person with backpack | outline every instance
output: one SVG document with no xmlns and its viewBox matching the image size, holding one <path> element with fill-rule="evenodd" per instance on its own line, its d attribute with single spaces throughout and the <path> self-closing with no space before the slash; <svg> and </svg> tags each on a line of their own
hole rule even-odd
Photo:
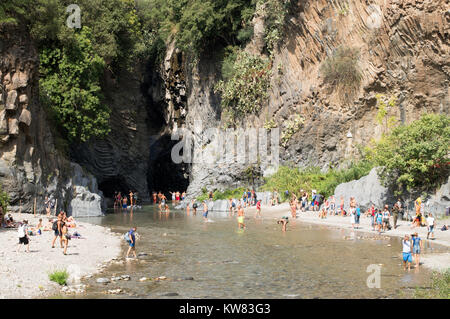
<svg viewBox="0 0 450 319">
<path fill-rule="evenodd" d="M 62 227 L 63 223 L 62 216 L 61 212 L 58 216 L 56 221 L 53 222 L 52 229 L 54 232 L 54 237 L 52 241 L 52 248 L 55 248 L 55 243 L 58 237 L 60 237 L 60 244 L 61 248 L 63 248 L 62 235 Z"/>
<path fill-rule="evenodd" d="M 135 226 L 127 233 L 125 238 L 126 238 L 129 245 L 129 248 L 126 255 L 126 258 L 130 258 L 129 257 L 130 252 L 133 252 L 134 258 L 137 258 L 136 251 L 136 234 L 137 227 Z"/>
<path fill-rule="evenodd" d="M 20 249 L 22 244 L 27 247 L 27 250 L 26 250 L 29 254 L 29 246 L 28 227 L 28 222 L 27 220 L 23 220 L 23 223 L 20 224 L 18 228 L 18 233 L 19 241 L 17 249 L 17 253 L 18 253 Z"/>
</svg>

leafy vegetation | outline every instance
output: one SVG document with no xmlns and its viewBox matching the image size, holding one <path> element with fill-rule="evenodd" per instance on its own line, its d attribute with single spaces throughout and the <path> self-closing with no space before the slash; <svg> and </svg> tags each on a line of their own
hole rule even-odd
<svg viewBox="0 0 450 319">
<path fill-rule="evenodd" d="M 9 204 L 9 197 L 7 192 L 3 191 L 1 184 L 0 186 L 0 205 L 2 208 L 4 213 L 5 211 L 6 213 L 7 208 Z"/>
<path fill-rule="evenodd" d="M 297 115 L 294 120 L 292 120 L 288 121 L 286 127 L 283 131 L 281 137 L 281 146 L 286 147 L 288 142 L 294 134 L 298 132 L 303 125 L 304 121 L 304 119 L 299 115 Z"/>
<path fill-rule="evenodd" d="M 415 294 L 415 298 L 428 299 L 450 299 L 450 268 L 445 271 L 444 273 L 434 272 L 432 276 L 432 281 L 430 289 L 420 288 L 416 288 Z"/>
<path fill-rule="evenodd" d="M 57 283 L 60 285 L 65 285 L 67 284 L 67 280 L 69 276 L 68 272 L 65 270 L 57 270 L 49 274 L 49 280 Z"/>
<path fill-rule="evenodd" d="M 290 0 L 259 0 L 258 7 L 263 9 L 262 15 L 264 16 L 265 24 L 264 37 L 266 48 L 270 55 L 272 56 L 276 47 L 282 39 L 285 31 L 286 20 L 291 9 L 296 1 Z"/>
<path fill-rule="evenodd" d="M 323 74 L 324 82 L 339 90 L 342 89 L 347 92 L 352 91 L 359 87 L 362 77 L 361 72 L 358 66 L 359 56 L 359 49 L 353 48 L 339 47 L 333 54 L 333 55 L 326 58 L 320 69 L 321 73 Z"/>
<path fill-rule="evenodd" d="M 17 25 L 18 23 L 18 19 L 19 17 L 24 15 L 25 11 L 23 5 L 23 1 L 19 0 L 8 0 L 6 1 L 2 1 L 0 4 L 0 27 L 4 26 L 5 25 Z"/>
<path fill-rule="evenodd" d="M 230 189 L 222 191 L 217 190 L 213 192 L 214 196 L 213 199 L 216 200 L 221 200 L 233 198 L 241 198 L 242 195 L 246 188 L 242 187 L 234 189 Z M 198 196 L 196 200 L 199 201 L 203 201 L 208 199 L 209 197 L 209 192 L 205 189 L 202 190 L 202 195 Z"/>
<path fill-rule="evenodd" d="M 448 115 L 428 114 L 408 125 L 404 125 L 394 128 L 390 135 L 382 137 L 380 141 L 372 143 L 366 150 L 369 157 L 377 166 L 380 166 L 378 173 L 381 180 L 384 184 L 392 186 L 397 195 L 406 191 L 426 191 L 437 187 L 440 183 L 448 178 L 450 169 L 450 118 Z"/>
<path fill-rule="evenodd" d="M 215 87 L 215 92 L 220 92 L 222 97 L 221 104 L 223 109 L 229 112 L 233 120 L 239 117 L 249 114 L 257 114 L 265 103 L 268 96 L 268 90 L 270 82 L 271 69 L 271 65 L 270 61 L 243 51 L 238 51 L 236 55 L 234 66 L 231 68 L 226 67 L 226 80 L 222 80 L 217 83 Z M 224 67 L 229 64 L 228 62 Z"/>
<path fill-rule="evenodd" d="M 368 174 L 373 167 L 373 164 L 365 160 L 355 163 L 351 163 L 348 168 L 342 169 L 338 169 L 330 168 L 327 172 L 323 172 L 317 167 L 311 167 L 302 169 L 296 168 L 292 168 L 285 166 L 281 166 L 275 174 L 265 179 L 265 183 L 261 188 L 261 190 L 272 191 L 276 189 L 280 191 L 280 194 L 287 190 L 288 190 L 290 194 L 302 195 L 298 192 L 302 189 L 310 193 L 314 188 L 319 193 L 327 197 L 333 194 L 337 185 L 354 180 L 358 179 Z"/>
<path fill-rule="evenodd" d="M 391 96 L 388 101 L 385 96 L 378 93 L 376 96 L 378 108 L 376 119 L 379 124 L 383 126 L 383 133 L 385 134 L 396 125 L 398 121 L 396 117 L 394 116 L 389 117 L 387 116 L 390 110 L 396 107 L 396 96 Z"/>
<path fill-rule="evenodd" d="M 255 9 L 255 4 L 253 0 L 208 0 L 204 1 L 198 0 L 137 0 L 138 14 L 143 17 L 143 27 L 147 30 L 154 30 L 165 43 L 171 37 L 176 39 L 178 46 L 184 51 L 194 55 L 198 55 L 202 53 L 207 49 L 218 43 L 229 45 L 236 45 L 246 42 L 251 36 L 253 29 L 250 23 Z"/>
<path fill-rule="evenodd" d="M 40 58 L 40 69 L 41 75 L 40 84 L 42 100 L 49 110 L 69 141 L 78 141 L 85 142 L 93 136 L 104 136 L 109 133 L 110 128 L 108 123 L 110 110 L 101 102 L 102 98 L 100 83 L 105 65 L 104 61 L 95 51 L 91 41 L 92 33 L 88 27 L 83 27 L 80 33 L 75 34 L 75 41 L 62 48 L 46 48 L 41 51 Z"/>
</svg>

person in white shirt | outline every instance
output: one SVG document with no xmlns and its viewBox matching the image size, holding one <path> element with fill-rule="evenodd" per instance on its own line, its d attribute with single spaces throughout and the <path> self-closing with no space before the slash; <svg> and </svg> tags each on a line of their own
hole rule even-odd
<svg viewBox="0 0 450 319">
<path fill-rule="evenodd" d="M 426 220 L 428 227 L 427 239 L 428 239 L 430 234 L 432 235 L 432 239 L 434 239 L 434 226 L 435 220 L 431 213 L 430 212 Z"/>
<path fill-rule="evenodd" d="M 18 226 L 18 231 L 19 243 L 17 248 L 17 252 L 19 252 L 20 249 L 22 244 L 28 247 L 26 251 L 29 252 L 29 246 L 28 227 L 28 221 L 26 220 L 24 220 L 22 224 Z"/>
<path fill-rule="evenodd" d="M 412 264 L 411 245 L 411 241 L 409 237 L 409 235 L 405 235 L 404 239 L 402 241 L 403 251 L 402 249 L 403 255 L 403 260 L 404 270 L 406 270 L 406 265 L 408 265 L 408 270 L 410 270 L 411 262 Z"/>
</svg>

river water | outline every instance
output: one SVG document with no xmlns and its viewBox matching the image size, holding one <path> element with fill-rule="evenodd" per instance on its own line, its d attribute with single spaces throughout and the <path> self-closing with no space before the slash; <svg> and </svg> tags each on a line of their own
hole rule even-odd
<svg viewBox="0 0 450 319">
<path fill-rule="evenodd" d="M 418 272 L 413 269 L 406 273 L 401 266 L 401 244 L 400 239 L 302 223 L 300 220 L 290 221 L 287 232 L 283 233 L 274 219 L 256 220 L 252 217 L 246 219 L 247 230 L 238 230 L 236 218 L 228 217 L 224 214 L 212 213 L 208 216 L 211 222 L 203 222 L 201 214 L 187 216 L 185 212 L 172 209 L 169 214 L 159 214 L 155 207 L 147 206 L 132 213 L 111 213 L 101 218 L 91 218 L 86 221 L 109 227 L 114 231 L 124 233 L 136 224 L 141 238 L 137 243 L 137 252 L 147 254 L 135 260 L 109 266 L 106 271 L 82 282 L 88 285 L 86 298 L 282 298 L 407 298 L 412 295 L 416 286 L 429 286 L 431 272 L 422 267 Z M 380 266 L 380 288 L 368 288 L 367 283 L 368 276 L 367 267 L 372 264 Z M 105 285 L 95 282 L 98 277 L 108 277 L 130 275 L 131 281 L 122 280 Z M 424 252 L 438 252 L 446 249 L 427 243 Z M 126 293 L 118 295 L 106 295 L 103 291 L 120 288 Z M 141 277 L 154 278 L 164 276 L 166 280 L 139 282 Z"/>
</svg>

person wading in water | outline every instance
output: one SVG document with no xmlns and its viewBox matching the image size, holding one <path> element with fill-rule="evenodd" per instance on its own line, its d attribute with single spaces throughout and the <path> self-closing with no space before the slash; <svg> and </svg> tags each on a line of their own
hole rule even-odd
<svg viewBox="0 0 450 319">
<path fill-rule="evenodd" d="M 245 215 L 244 210 L 240 204 L 238 207 L 238 229 L 245 229 L 246 227 L 244 223 L 244 221 Z"/>
<path fill-rule="evenodd" d="M 208 207 L 206 203 L 206 201 L 204 201 L 203 204 L 203 218 L 206 223 L 208 220 L 207 215 L 208 217 Z"/>
</svg>

